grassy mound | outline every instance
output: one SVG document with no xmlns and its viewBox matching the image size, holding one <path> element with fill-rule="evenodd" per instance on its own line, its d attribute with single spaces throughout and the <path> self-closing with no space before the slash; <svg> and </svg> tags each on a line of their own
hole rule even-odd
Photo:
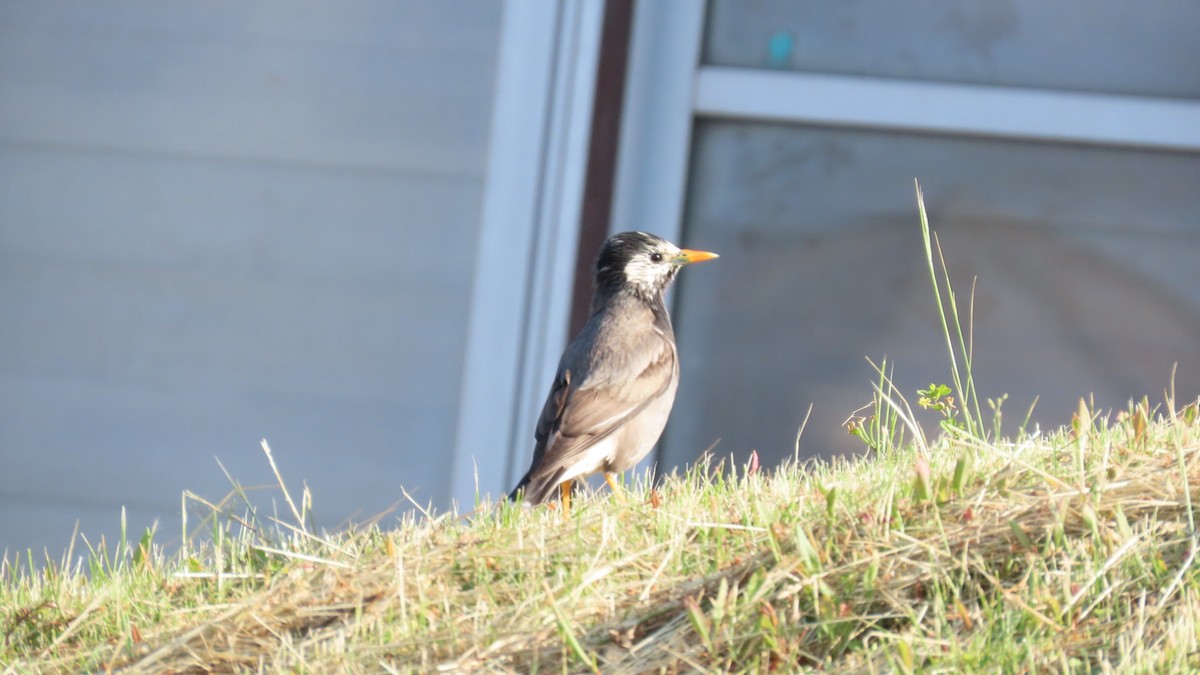
<svg viewBox="0 0 1200 675">
<path fill-rule="evenodd" d="M 211 540 L 167 558 L 150 546 L 92 552 L 84 564 L 47 566 L 35 571 L 7 560 L 0 576 L 4 664 L 14 670 L 202 672 L 211 670 L 620 672 L 739 671 L 821 669 L 846 673 L 937 669 L 1183 672 L 1200 668 L 1200 593 L 1193 502 L 1200 494 L 1200 425 L 1194 404 L 1156 413 L 1140 403 L 1116 415 L 1096 416 L 1084 406 L 1072 425 L 1057 433 L 986 445 L 960 433 L 859 459 L 767 470 L 701 467 L 650 490 L 633 489 L 623 501 L 605 493 L 581 498 L 569 519 L 556 509 L 482 503 L 471 515 L 416 516 L 385 530 L 373 527 L 326 536 L 222 515 L 210 522 Z"/>
</svg>

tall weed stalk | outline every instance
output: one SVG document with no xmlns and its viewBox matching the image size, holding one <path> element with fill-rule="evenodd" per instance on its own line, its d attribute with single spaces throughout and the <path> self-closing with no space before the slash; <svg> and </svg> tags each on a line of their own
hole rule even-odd
<svg viewBox="0 0 1200 675">
<path fill-rule="evenodd" d="M 956 296 L 936 233 L 931 232 L 919 180 L 914 180 L 924 251 L 934 296 L 950 363 L 950 374 L 953 387 L 959 398 L 958 405 L 947 411 L 943 427 L 965 433 L 979 440 L 987 439 L 988 431 L 980 408 L 973 375 L 973 337 L 972 332 L 974 287 L 966 316 L 967 332 L 964 331 Z"/>
</svg>

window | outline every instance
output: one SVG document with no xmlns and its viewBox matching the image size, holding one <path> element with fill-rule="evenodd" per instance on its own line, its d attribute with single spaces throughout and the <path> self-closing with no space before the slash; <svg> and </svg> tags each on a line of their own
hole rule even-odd
<svg viewBox="0 0 1200 675">
<path fill-rule="evenodd" d="M 912 178 L 921 179 L 931 216 L 964 298 L 978 274 L 975 328 L 978 385 L 982 396 L 1010 395 L 1006 419 L 1021 419 L 1036 395 L 1035 421 L 1064 424 L 1079 397 L 1094 392 L 1099 406 L 1121 407 L 1130 396 L 1155 395 L 1169 385 L 1173 363 L 1179 362 L 1176 386 L 1184 400 L 1200 391 L 1200 301 L 1192 290 L 1200 283 L 1200 94 L 1200 44 L 1190 37 L 1200 10 L 1175 4 L 1074 6 L 1066 21 L 1063 7 L 1021 1 L 1004 10 L 967 3 L 891 9 L 848 4 L 714 1 L 690 17 L 639 5 L 618 196 L 618 223 L 650 223 L 684 244 L 719 251 L 723 258 L 708 274 L 682 275 L 674 297 L 683 381 L 658 459 L 666 467 L 687 463 L 715 442 L 718 456 L 758 451 L 766 461 L 792 455 L 796 432 L 810 403 L 815 407 L 800 447 L 801 456 L 861 450 L 840 424 L 869 397 L 873 374 L 864 357 L 888 357 L 905 392 L 948 378 L 946 357 L 920 252 Z"/>
</svg>

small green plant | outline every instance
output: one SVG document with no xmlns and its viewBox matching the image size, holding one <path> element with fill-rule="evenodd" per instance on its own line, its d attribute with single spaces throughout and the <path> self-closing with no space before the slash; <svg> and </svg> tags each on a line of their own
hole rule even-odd
<svg viewBox="0 0 1200 675">
<path fill-rule="evenodd" d="M 906 422 L 900 406 L 885 405 L 884 401 L 894 401 L 901 398 L 895 388 L 892 377 L 892 371 L 885 357 L 878 366 L 868 358 L 868 362 L 878 372 L 878 379 L 874 386 L 875 392 L 872 402 L 855 411 L 842 423 L 849 433 L 859 438 L 873 451 L 882 452 L 901 447 L 903 443 Z M 868 410 L 871 414 L 861 414 Z"/>
<path fill-rule="evenodd" d="M 918 408 L 935 411 L 941 415 L 939 426 L 946 433 L 963 436 L 980 442 L 1000 437 L 1002 417 L 1000 407 L 1006 396 L 987 400 L 991 410 L 990 427 L 981 412 L 973 372 L 973 341 L 972 332 L 974 287 L 965 317 L 960 315 L 960 309 L 938 238 L 930 227 L 919 182 L 915 182 L 919 218 L 926 263 L 950 366 L 951 384 L 931 382 L 928 387 L 917 391 Z M 907 432 L 913 444 L 923 450 L 929 450 L 928 440 L 912 409 L 898 390 L 885 360 L 880 367 L 871 362 L 879 376 L 872 402 L 852 415 L 844 424 L 849 433 L 858 437 L 874 451 L 878 452 L 901 447 Z M 869 409 L 872 414 L 861 414 Z"/>
<path fill-rule="evenodd" d="M 964 332 L 964 321 L 960 313 L 956 295 L 937 235 L 931 231 L 919 181 L 914 179 L 922 237 L 927 265 L 950 364 L 950 373 L 954 391 L 958 392 L 960 409 L 954 426 L 979 440 L 987 439 L 988 435 L 975 386 L 973 371 L 973 336 L 971 330 L 973 318 L 974 288 L 972 284 L 971 301 L 964 319 L 968 330 Z"/>
<path fill-rule="evenodd" d="M 927 389 L 918 390 L 918 404 L 923 408 L 940 412 L 945 419 L 953 420 L 956 410 L 955 404 L 951 389 L 946 384 L 935 384 L 931 383 Z"/>
</svg>

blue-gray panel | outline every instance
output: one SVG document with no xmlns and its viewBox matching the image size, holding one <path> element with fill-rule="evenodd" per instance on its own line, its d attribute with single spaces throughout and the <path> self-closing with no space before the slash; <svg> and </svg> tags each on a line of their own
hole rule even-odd
<svg viewBox="0 0 1200 675">
<path fill-rule="evenodd" d="M 181 154 L 194 156 L 479 175 L 489 113 L 499 8 L 488 2 L 463 4 L 350 2 L 310 5 L 304 13 L 283 2 L 182 3 L 122 2 L 97 4 L 50 2 L 5 3 L 0 9 L 0 141 L 93 147 L 112 151 Z"/>
<path fill-rule="evenodd" d="M 482 185 L 501 7 L 498 3 L 352 2 L 313 4 L 266 2 L 173 3 L 122 1 L 100 4 L 51 0 L 0 4 L 0 432 L 0 548 L 64 547 L 76 517 L 89 535 L 115 534 L 121 505 L 129 505 L 133 531 L 155 518 L 177 528 L 183 489 L 219 499 L 228 488 L 214 455 L 244 484 L 270 482 L 257 440 L 267 437 L 291 486 L 312 485 L 320 523 L 332 526 L 352 514 L 368 517 L 401 499 L 401 488 L 445 506 Z"/>
<path fill-rule="evenodd" d="M 5 411 L 0 479 L 0 551 L 45 546 L 55 555 L 67 546 L 75 520 L 88 537 L 115 536 L 122 506 L 129 510 L 129 530 L 135 537 L 157 519 L 163 544 L 180 533 L 180 498 L 185 489 L 216 503 L 233 489 L 221 468 L 222 464 L 268 514 L 274 501 L 282 516 L 287 508 L 278 490 L 268 489 L 276 483 L 258 443 L 267 437 L 285 481 L 297 500 L 305 483 L 311 488 L 318 525 L 333 528 L 352 516 L 360 522 L 402 501 L 401 486 L 421 500 L 438 499 L 445 489 L 444 467 L 425 460 L 453 429 L 438 403 L 396 405 L 388 401 L 273 391 L 259 391 L 209 382 L 190 385 L 0 375 L 0 403 Z M 192 510 L 192 528 L 205 509 Z"/>
</svg>

